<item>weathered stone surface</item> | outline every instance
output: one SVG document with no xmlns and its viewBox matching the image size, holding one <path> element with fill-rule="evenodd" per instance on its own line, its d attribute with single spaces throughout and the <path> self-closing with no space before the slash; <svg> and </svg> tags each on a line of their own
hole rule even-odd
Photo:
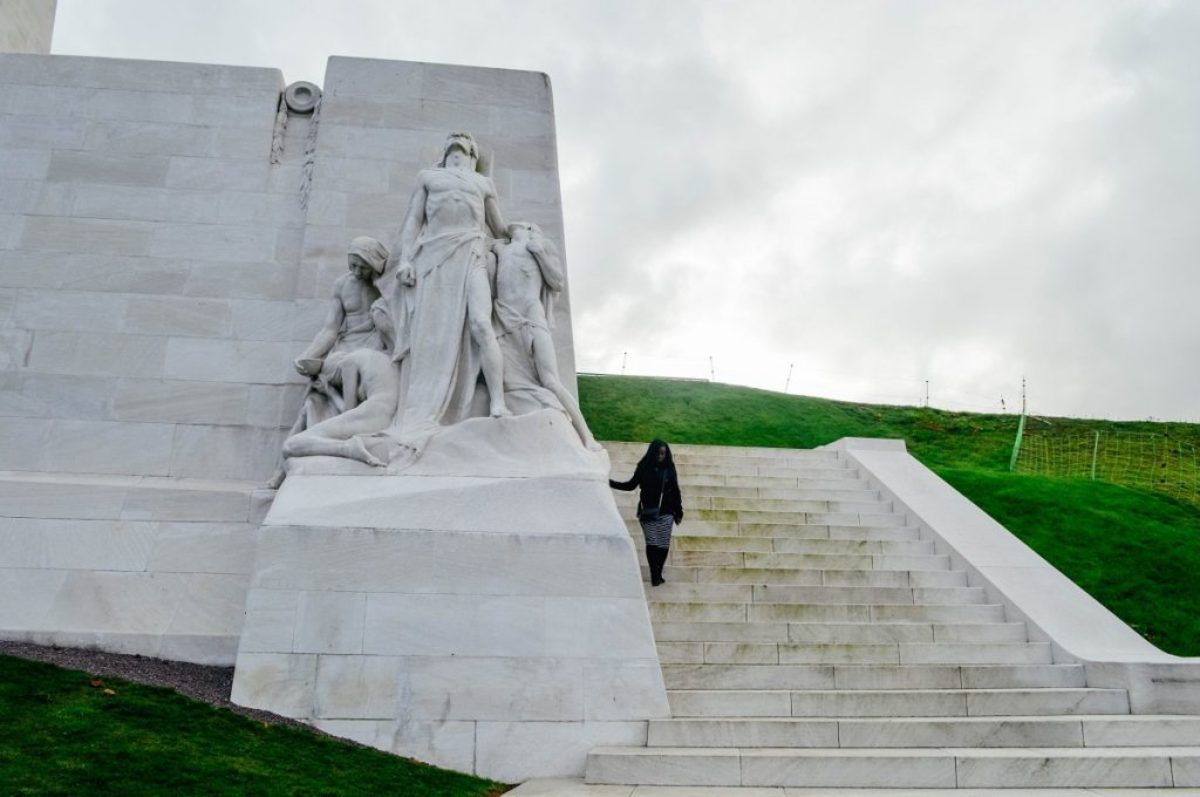
<svg viewBox="0 0 1200 797">
<path fill-rule="evenodd" d="M 496 511 L 502 498 L 468 497 L 448 528 L 422 528 L 446 502 L 446 492 L 427 476 L 340 476 L 334 491 L 318 476 L 291 475 L 257 536 L 255 567 L 241 649 L 253 667 L 262 655 L 320 656 L 309 718 L 326 729 L 342 727 L 368 743 L 410 754 L 419 753 L 426 735 L 388 745 L 386 722 L 435 730 L 444 722 L 476 724 L 471 767 L 482 775 L 502 777 L 579 773 L 589 746 L 598 743 L 635 743 L 645 738 L 645 718 L 666 714 L 665 693 L 629 539 L 603 493 L 579 488 L 584 480 L 551 480 L 535 494 L 565 493 L 575 505 L 564 515 L 592 517 L 586 532 L 566 525 L 537 527 L 537 513 L 524 501 L 525 523 Z M 319 491 L 339 502 L 341 527 L 288 526 Z M 253 680 L 235 690 L 241 703 L 272 707 L 276 678 Z M 404 527 L 386 526 L 371 501 L 390 492 L 404 496 Z M 540 754 L 523 759 L 511 757 L 524 745 L 539 745 Z M 464 748 L 449 743 L 439 754 L 452 761 Z M 511 486 L 547 479 L 495 479 Z M 352 482 L 369 482 L 366 494 Z"/>
<path fill-rule="evenodd" d="M 218 472 L 225 478 L 243 480 L 265 480 L 270 474 L 278 459 L 277 451 L 284 435 L 279 430 L 232 426 L 181 425 L 176 427 L 171 456 L 170 473 L 174 476 L 204 478 Z"/>
<path fill-rule="evenodd" d="M 112 396 L 112 414 L 115 419 L 124 420 L 235 425 L 247 423 L 250 389 L 248 385 L 233 383 L 207 383 L 191 381 L 169 381 L 122 379 L 117 381 Z"/>
<path fill-rule="evenodd" d="M 49 53 L 55 18 L 56 0 L 11 0 L 5 4 L 4 18 L 0 20 L 0 53 Z"/>
<path fill-rule="evenodd" d="M 45 447 L 42 469 L 53 471 L 69 471 L 83 473 L 113 473 L 137 475 L 167 475 L 170 467 L 175 428 L 168 424 L 57 420 L 52 425 Z"/>
<path fill-rule="evenodd" d="M 137 296 L 128 298 L 121 328 L 127 333 L 162 336 L 226 337 L 232 332 L 232 310 L 227 302 L 205 299 L 153 296 Z"/>
<path fill-rule="evenodd" d="M 59 332 L 37 332 L 26 364 L 32 370 L 66 375 L 119 376 L 158 378 L 162 376 L 166 357 L 167 340 L 158 337 L 103 333 Z"/>
</svg>

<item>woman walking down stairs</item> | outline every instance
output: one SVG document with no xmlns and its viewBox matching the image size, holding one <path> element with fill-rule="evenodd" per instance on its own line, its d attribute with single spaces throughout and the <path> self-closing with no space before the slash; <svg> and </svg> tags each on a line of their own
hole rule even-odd
<svg viewBox="0 0 1200 797">
<path fill-rule="evenodd" d="M 604 784 L 883 788 L 1077 788 L 1200 787 L 1200 717 L 1187 715 L 1132 715 L 1127 690 L 1089 686 L 1084 665 L 1055 659 L 1050 643 L 1029 640 L 1028 630 L 951 565 L 950 557 L 893 507 L 835 452 L 678 446 L 673 447 L 689 523 L 676 532 L 662 585 L 646 592 L 673 717 L 650 722 L 645 748 L 595 748 L 588 757 L 586 782 Z M 644 450 L 644 444 L 607 444 L 615 472 L 628 472 Z M 637 545 L 642 545 L 632 498 L 617 498 Z"/>
</svg>

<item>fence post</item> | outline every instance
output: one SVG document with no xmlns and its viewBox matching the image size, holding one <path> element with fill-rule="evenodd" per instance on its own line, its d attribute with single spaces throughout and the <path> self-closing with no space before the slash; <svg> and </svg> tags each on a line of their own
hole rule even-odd
<svg viewBox="0 0 1200 797">
<path fill-rule="evenodd" d="M 1100 439 L 1100 432 L 1098 429 L 1095 433 L 1090 472 L 1091 480 L 1096 480 L 1096 473 L 1099 443 Z"/>
<path fill-rule="evenodd" d="M 1018 459 L 1026 421 L 1026 417 L 1023 412 L 1020 417 L 1016 435 L 1010 460 L 1009 469 L 1010 472 L 1014 471 Z"/>
</svg>

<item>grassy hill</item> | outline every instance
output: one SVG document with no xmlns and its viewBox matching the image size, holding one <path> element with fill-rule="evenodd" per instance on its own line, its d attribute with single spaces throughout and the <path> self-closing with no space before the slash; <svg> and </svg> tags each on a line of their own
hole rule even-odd
<svg viewBox="0 0 1200 797">
<path fill-rule="evenodd" d="M 159 795 L 373 795 L 494 797 L 507 789 L 500 784 L 443 770 L 320 735 L 305 729 L 260 723 L 164 689 L 133 684 L 116 679 L 94 679 L 86 673 L 0 655 L 0 795 L 144 796 Z"/>
<path fill-rule="evenodd" d="M 1193 506 L 1159 494 L 1095 481 L 1012 474 L 1006 470 L 1018 422 L 1017 416 L 946 412 L 923 408 L 855 404 L 703 382 L 635 377 L 579 376 L 580 403 L 593 432 L 600 440 L 648 440 L 658 436 L 674 443 L 810 448 L 847 436 L 904 438 L 911 452 L 1161 649 L 1179 655 L 1200 656 L 1200 525 L 1200 512 Z M 1078 430 L 1168 431 L 1181 439 L 1200 441 L 1200 429 L 1197 425 L 1052 419 L 1056 428 Z"/>
</svg>

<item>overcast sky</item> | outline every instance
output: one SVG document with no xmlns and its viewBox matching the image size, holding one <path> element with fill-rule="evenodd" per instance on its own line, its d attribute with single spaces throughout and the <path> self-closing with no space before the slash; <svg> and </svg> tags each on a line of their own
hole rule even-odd
<svg viewBox="0 0 1200 797">
<path fill-rule="evenodd" d="M 1200 2 L 895 0 L 888 2 L 521 0 L 59 0 L 53 52 L 279 67 L 287 80 L 321 82 L 329 54 L 540 70 L 550 74 L 554 87 L 578 367 L 582 371 L 618 372 L 628 351 L 627 371 L 708 378 L 711 355 L 717 380 L 782 390 L 793 362 L 789 392 L 885 403 L 922 403 L 927 379 L 932 406 L 990 411 L 1018 408 L 1021 378 L 1028 377 L 1031 413 L 1200 421 Z"/>
</svg>

